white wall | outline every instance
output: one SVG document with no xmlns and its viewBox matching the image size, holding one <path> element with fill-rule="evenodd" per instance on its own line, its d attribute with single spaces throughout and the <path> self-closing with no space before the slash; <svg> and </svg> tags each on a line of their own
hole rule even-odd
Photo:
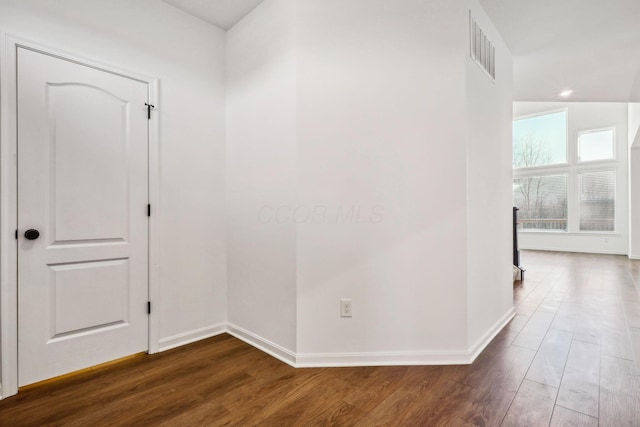
<svg viewBox="0 0 640 427">
<path fill-rule="evenodd" d="M 640 259 L 640 103 L 635 102 L 628 105 L 628 122 L 629 172 L 629 257 L 633 259 Z"/>
<path fill-rule="evenodd" d="M 228 320 L 232 324 L 291 351 L 295 351 L 296 317 L 296 223 L 289 218 L 296 203 L 296 115 L 295 4 L 295 0 L 275 0 L 264 2 L 227 33 L 227 180 Z"/>
<path fill-rule="evenodd" d="M 468 347 L 474 346 L 478 340 L 513 308 L 512 254 L 512 139 L 511 134 L 512 112 L 513 63 L 512 56 L 502 38 L 476 0 L 468 0 L 467 4 L 474 18 L 494 45 L 496 62 L 496 82 L 491 81 L 470 56 L 466 54 L 466 88 L 468 115 L 467 180 L 467 263 Z"/>
<path fill-rule="evenodd" d="M 543 102 L 515 102 L 514 107 L 514 117 L 518 117 L 533 114 L 564 108 L 568 108 L 568 143 L 575 148 L 579 131 L 589 130 L 616 126 L 616 147 L 618 162 L 617 183 L 616 231 L 612 233 L 578 233 L 556 232 L 519 232 L 519 244 L 521 249 L 532 249 L 619 254 L 627 254 L 629 242 L 628 213 L 628 103 Z M 573 219 L 574 224 L 578 222 L 578 205 L 569 205 L 569 214 Z M 574 192 L 577 184 L 569 181 L 569 191 Z M 526 269 L 526 260 L 522 260 L 522 265 Z"/>
<path fill-rule="evenodd" d="M 227 33 L 227 66 L 228 306 L 231 331 L 276 353 L 296 364 L 405 363 L 464 361 L 471 346 L 512 309 L 511 257 L 511 56 L 500 40 L 499 83 L 494 86 L 468 59 L 468 8 L 463 4 L 440 1 L 409 0 L 392 4 L 385 0 L 267 0 Z M 340 318 L 340 298 L 353 300 L 353 318 Z M 486 225 L 487 216 L 492 230 L 470 230 L 468 226 Z M 468 308 L 467 288 L 473 286 L 474 305 Z M 475 2 L 468 3 L 487 20 Z"/>
<path fill-rule="evenodd" d="M 468 18 L 464 4 L 445 0 L 390 2 L 386 0 L 301 0 L 297 1 L 298 62 L 298 205 L 316 210 L 317 215 L 298 224 L 297 242 L 298 252 L 298 350 L 302 359 L 319 356 L 324 362 L 351 352 L 356 358 L 365 354 L 466 351 L 466 137 L 465 58 Z M 341 298 L 353 299 L 353 318 L 341 318 L 338 305 Z M 352 210 L 353 216 L 338 217 Z"/>
<path fill-rule="evenodd" d="M 226 269 L 224 215 L 224 89 L 225 33 L 158 0 L 71 0 L 49 1 L 27 0 L 0 0 L 0 30 L 109 65 L 160 79 L 160 100 L 156 113 L 160 121 L 160 206 L 153 207 L 153 214 L 158 216 L 160 300 L 153 302 L 160 312 L 160 337 L 162 342 L 174 343 L 196 330 L 194 337 L 226 319 Z"/>
</svg>

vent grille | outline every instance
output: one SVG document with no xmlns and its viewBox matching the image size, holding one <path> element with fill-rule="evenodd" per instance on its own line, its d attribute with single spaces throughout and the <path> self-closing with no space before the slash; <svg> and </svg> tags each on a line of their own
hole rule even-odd
<svg viewBox="0 0 640 427">
<path fill-rule="evenodd" d="M 488 76 L 493 81 L 495 81 L 495 48 L 492 42 L 489 40 L 484 32 L 470 14 L 470 56 Z"/>
</svg>

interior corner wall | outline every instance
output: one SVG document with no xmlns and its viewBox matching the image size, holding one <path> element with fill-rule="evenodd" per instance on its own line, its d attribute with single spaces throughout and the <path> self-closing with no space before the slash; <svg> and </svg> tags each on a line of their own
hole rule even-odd
<svg viewBox="0 0 640 427">
<path fill-rule="evenodd" d="M 296 220 L 300 212 L 296 204 L 296 113 L 295 0 L 266 0 L 227 32 L 227 222 L 228 282 L 228 320 L 231 328 L 240 328 L 264 342 L 296 352 Z"/>
<path fill-rule="evenodd" d="M 616 127 L 616 153 L 618 161 L 616 188 L 616 232 L 609 233 L 535 232 L 520 231 L 518 236 L 520 249 L 600 253 L 627 254 L 629 247 L 629 235 L 628 142 L 628 103 L 617 102 L 514 102 L 514 117 L 518 117 L 546 112 L 566 108 L 568 112 L 568 136 L 569 153 L 576 149 L 578 132 L 612 127 Z M 576 224 L 578 220 L 578 204 L 569 200 L 569 220 Z M 577 194 L 577 184 L 569 179 L 569 190 Z M 522 259 L 522 265 L 526 269 L 526 260 Z"/>
<path fill-rule="evenodd" d="M 630 259 L 640 259 L 640 102 L 633 102 L 628 104 L 628 135 L 629 157 L 628 167 L 629 173 L 629 250 L 628 254 Z"/>
<path fill-rule="evenodd" d="M 466 88 L 468 116 L 467 187 L 467 261 L 468 347 L 482 346 L 482 339 L 487 332 L 495 334 L 513 312 L 512 247 L 512 112 L 513 62 L 511 53 L 489 18 L 476 0 L 467 0 L 467 4 L 474 19 L 494 45 L 496 62 L 496 78 L 493 82 L 470 56 L 468 47 L 466 53 Z"/>
<path fill-rule="evenodd" d="M 298 353 L 301 361 L 309 357 L 322 362 L 357 360 L 361 356 L 392 353 L 396 356 L 467 351 L 466 332 L 466 152 L 465 61 L 463 53 L 468 40 L 466 10 L 463 3 L 446 0 L 390 2 L 386 0 L 297 0 L 298 204 L 311 213 L 300 220 L 297 230 Z M 340 298 L 352 298 L 353 318 L 340 318 Z"/>
<path fill-rule="evenodd" d="M 160 314 L 160 342 L 176 343 L 207 331 L 210 327 L 226 320 L 226 270 L 224 208 L 224 114 L 224 69 L 225 33 L 158 0 L 75 0 L 53 1 L 25 0 L 0 0 L 0 30 L 65 52 L 136 73 L 160 78 L 159 105 L 155 112 L 160 122 L 160 206 L 153 207 L 153 214 L 158 215 L 159 269 L 159 301 L 154 301 Z"/>
</svg>

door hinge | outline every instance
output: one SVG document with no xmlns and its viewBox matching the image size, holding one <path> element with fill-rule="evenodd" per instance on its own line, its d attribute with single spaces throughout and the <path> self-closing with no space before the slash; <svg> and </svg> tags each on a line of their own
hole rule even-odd
<svg viewBox="0 0 640 427">
<path fill-rule="evenodd" d="M 147 209 L 148 217 L 152 216 L 151 215 L 151 205 L 149 204 L 147 205 Z"/>
<path fill-rule="evenodd" d="M 156 108 L 155 107 L 155 106 L 151 104 L 145 103 L 145 106 L 147 106 L 148 114 L 148 118 L 150 121 L 151 117 L 151 110 Z"/>
<path fill-rule="evenodd" d="M 15 239 L 18 240 L 18 229 L 16 229 L 15 232 Z"/>
<path fill-rule="evenodd" d="M 147 313 L 150 314 L 151 312 L 151 303 L 149 300 L 147 303 Z"/>
</svg>

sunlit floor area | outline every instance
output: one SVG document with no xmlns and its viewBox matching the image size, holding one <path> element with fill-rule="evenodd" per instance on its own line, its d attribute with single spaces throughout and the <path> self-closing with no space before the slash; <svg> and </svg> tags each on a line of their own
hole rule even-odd
<svg viewBox="0 0 640 427">
<path fill-rule="evenodd" d="M 0 426 L 87 425 L 261 425 L 266 426 L 317 425 L 516 426 L 637 426 L 640 421 L 640 296 L 637 285 L 640 278 L 640 263 L 622 256 L 522 251 L 522 264 L 527 270 L 524 281 L 513 283 L 517 315 L 471 366 L 420 366 L 295 369 L 230 336 L 223 335 L 152 356 L 144 355 L 24 389 L 17 395 L 0 402 Z"/>
</svg>

